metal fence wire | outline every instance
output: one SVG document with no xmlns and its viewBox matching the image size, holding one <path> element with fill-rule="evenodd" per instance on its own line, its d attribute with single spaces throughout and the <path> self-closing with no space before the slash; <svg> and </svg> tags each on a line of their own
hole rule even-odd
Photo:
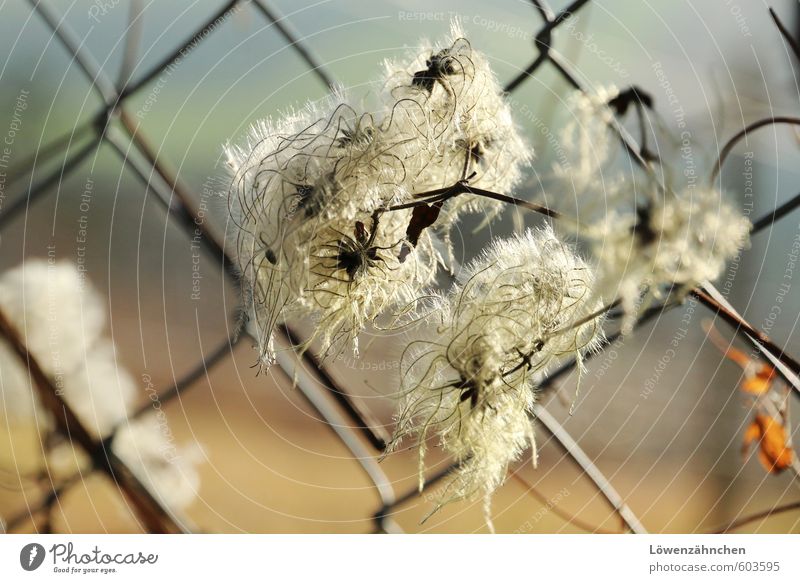
<svg viewBox="0 0 800 583">
<path fill-rule="evenodd" d="M 136 58 L 136 36 L 128 31 L 127 47 L 119 80 L 115 81 L 106 74 L 78 36 L 58 14 L 48 0 L 29 0 L 33 11 L 43 20 L 104 103 L 90 121 L 43 147 L 9 173 L 9 185 L 20 192 L 0 213 L 0 234 L 14 220 L 24 219 L 30 206 L 49 194 L 102 144 L 109 144 L 120 160 L 158 201 L 171 220 L 190 236 L 198 229 L 202 230 L 201 243 L 206 253 L 235 281 L 237 276 L 223 245 L 198 217 L 198 208 L 188 187 L 174 174 L 169 171 L 127 107 L 128 101 L 214 33 L 218 23 L 242 7 L 261 15 L 301 59 L 321 84 L 331 89 L 335 83 L 333 75 L 274 6 L 266 0 L 231 0 L 225 3 L 175 49 L 137 79 L 128 79 Z M 416 488 L 398 494 L 376 459 L 387 443 L 388 435 L 311 354 L 280 350 L 278 364 L 294 379 L 299 390 L 361 466 L 381 501 L 373 516 L 375 532 L 400 532 L 391 515 L 396 507 L 420 494 Z M 162 505 L 110 449 L 113 434 L 99 441 L 85 428 L 31 354 L 8 319 L 0 311 L 0 331 L 28 368 L 41 400 L 56 421 L 57 429 L 88 454 L 95 470 L 111 478 L 144 531 L 158 533 L 198 531 L 196 525 Z M 552 67 L 571 87 L 586 92 L 587 86 L 553 44 L 553 32 L 590 0 L 576 0 L 557 13 L 543 0 L 532 0 L 531 7 L 542 22 L 534 38 L 532 61 L 504 87 L 511 94 L 544 67 Z M 740 316 L 710 284 L 692 291 L 694 297 L 725 321 L 777 368 L 784 380 L 798 392 L 800 367 L 796 361 Z M 645 532 L 644 526 L 605 477 L 564 428 L 540 405 L 534 413 L 538 422 L 593 484 L 631 532 Z M 226 332 L 215 347 L 205 353 L 187 374 L 159 392 L 159 400 L 165 404 L 206 377 L 210 370 L 231 356 L 240 337 Z M 52 485 L 51 492 L 6 522 L 7 532 L 31 525 L 38 533 L 49 530 L 48 512 L 64 490 L 83 476 L 77 476 Z M 645 171 L 653 172 L 641 147 L 616 120 L 609 121 L 631 159 Z M 765 228 L 800 204 L 800 194 L 755 223 L 758 231 Z M 63 162 L 36 183 L 25 183 L 35 167 L 63 155 Z M 550 375 L 541 387 L 544 391 L 573 370 L 576 363 L 570 361 Z M 297 332 L 284 325 L 279 331 L 281 343 L 294 347 L 301 342 Z M 673 305 L 653 307 L 640 317 L 639 324 L 654 318 Z M 427 477 L 426 488 L 445 477 L 453 466 Z M 151 408 L 147 404 L 133 414 L 134 418 L 145 414 Z M 610 334 L 605 345 L 611 344 L 619 335 Z M 85 140 L 85 144 L 73 152 L 71 146 Z"/>
</svg>

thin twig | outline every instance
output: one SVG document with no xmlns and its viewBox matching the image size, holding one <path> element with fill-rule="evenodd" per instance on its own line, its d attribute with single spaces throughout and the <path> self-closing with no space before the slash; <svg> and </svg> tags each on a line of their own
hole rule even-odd
<svg viewBox="0 0 800 583">
<path fill-rule="evenodd" d="M 389 212 L 408 209 L 443 202 L 463 194 L 470 194 L 480 197 L 499 201 L 539 213 L 552 218 L 560 219 L 562 215 L 558 212 L 541 205 L 503 194 L 494 192 L 469 185 L 468 180 L 464 179 L 457 182 L 451 186 L 413 195 L 419 200 L 391 206 L 385 210 Z"/>
<path fill-rule="evenodd" d="M 754 222 L 751 233 L 755 234 L 772 225 L 779 220 L 793 211 L 800 206 L 800 193 L 799 193 L 786 202 L 780 205 L 773 210 Z"/>
<path fill-rule="evenodd" d="M 709 183 L 713 184 L 718 176 L 725 161 L 733 149 L 742 138 L 746 138 L 749 133 L 754 131 L 763 127 L 784 124 L 800 126 L 800 118 L 785 116 L 775 116 L 762 119 L 747 125 L 733 136 L 723 147 L 710 175 Z"/>
<path fill-rule="evenodd" d="M 784 39 L 786 40 L 793 52 L 796 58 L 800 59 L 800 46 L 797 42 L 791 35 L 786 27 L 782 22 L 773 8 L 769 7 L 769 12 L 776 25 Z"/>
<path fill-rule="evenodd" d="M 722 527 L 712 531 L 713 534 L 723 534 L 740 528 L 747 525 L 784 512 L 800 509 L 800 501 L 794 502 L 779 506 L 744 517 L 735 520 Z"/>
<path fill-rule="evenodd" d="M 695 288 L 690 294 L 718 315 L 733 328 L 737 334 L 742 334 L 749 339 L 750 344 L 766 356 L 772 355 L 789 370 L 796 377 L 800 374 L 800 364 L 782 348 L 778 346 L 767 336 L 762 332 L 754 328 L 740 316 L 719 303 L 709 292 L 701 288 Z M 796 379 L 790 378 L 781 368 L 777 368 L 778 372 L 799 396 L 800 388 Z"/>
<path fill-rule="evenodd" d="M 525 487 L 528 494 L 547 506 L 549 511 L 551 511 L 566 522 L 580 529 L 590 533 L 611 534 L 617 534 L 617 532 L 600 528 L 583 521 L 577 517 L 563 510 L 556 504 L 551 504 L 551 501 L 520 475 L 514 473 L 511 477 Z"/>
</svg>

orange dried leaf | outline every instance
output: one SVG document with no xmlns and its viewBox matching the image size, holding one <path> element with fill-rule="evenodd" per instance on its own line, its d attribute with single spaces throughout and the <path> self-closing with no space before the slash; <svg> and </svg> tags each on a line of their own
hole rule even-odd
<svg viewBox="0 0 800 583">
<path fill-rule="evenodd" d="M 753 358 L 743 351 L 729 344 L 717 331 L 712 324 L 705 322 L 703 326 L 713 344 L 722 352 L 723 356 L 739 365 L 745 371 L 745 378 L 742 382 L 741 389 L 746 392 L 756 396 L 764 394 L 769 390 L 776 375 L 776 370 L 770 365 Z"/>
<path fill-rule="evenodd" d="M 743 444 L 742 451 L 743 455 L 746 455 L 750 447 L 753 442 L 759 440 L 761 436 L 761 430 L 759 424 L 754 420 L 748 427 L 745 431 L 743 438 Z"/>
<path fill-rule="evenodd" d="M 754 420 L 748 427 L 743 438 L 743 453 L 746 453 L 753 441 L 759 441 L 759 460 L 768 473 L 779 473 L 792 465 L 794 455 L 793 450 L 787 446 L 787 437 L 785 429 L 781 422 L 769 416 L 757 413 Z"/>
<path fill-rule="evenodd" d="M 752 361 L 750 357 L 742 351 L 736 348 L 731 346 L 723 351 L 724 356 L 731 360 L 735 362 L 744 369 L 748 367 Z"/>
<path fill-rule="evenodd" d="M 769 390 L 776 375 L 775 369 L 771 366 L 767 364 L 762 364 L 755 376 L 745 378 L 741 386 L 744 391 L 757 396 L 765 393 Z"/>
</svg>

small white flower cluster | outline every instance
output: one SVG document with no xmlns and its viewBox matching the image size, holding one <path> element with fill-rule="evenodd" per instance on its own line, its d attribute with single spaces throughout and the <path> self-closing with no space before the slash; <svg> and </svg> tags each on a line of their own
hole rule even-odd
<svg viewBox="0 0 800 583">
<path fill-rule="evenodd" d="M 424 469 L 425 441 L 431 432 L 437 435 L 444 450 L 461 462 L 441 497 L 440 504 L 481 493 L 487 502 L 493 491 L 505 480 L 508 467 L 530 444 L 535 449 L 531 416 L 537 378 L 563 357 L 578 357 L 595 347 L 602 337 L 600 300 L 593 294 L 594 276 L 590 268 L 548 228 L 495 242 L 465 269 L 447 295 L 434 295 L 430 312 L 424 317 L 432 329 L 431 334 L 411 343 L 401 361 L 403 399 L 391 448 L 395 448 L 405 436 L 416 435 L 420 450 L 420 475 Z"/>
<path fill-rule="evenodd" d="M 136 384 L 128 372 L 117 364 L 114 343 L 103 336 L 106 320 L 103 298 L 83 280 L 73 264 L 32 259 L 0 276 L 0 309 L 18 332 L 30 353 L 87 429 L 103 439 L 117 429 L 111 448 L 154 494 L 172 508 L 184 508 L 194 500 L 200 482 L 195 466 L 199 449 L 197 444 L 176 449 L 165 434 L 161 420 L 149 414 L 138 419 L 127 419 L 136 402 Z M 0 423 L 13 448 L 22 447 L 13 436 L 20 435 L 24 440 L 33 430 L 44 448 L 43 456 L 16 465 L 17 470 L 36 472 L 46 466 L 64 476 L 85 467 L 90 461 L 85 455 L 63 443 L 55 445 L 48 436 L 52 435 L 53 419 L 41 405 L 27 368 L 7 342 L 0 340 Z"/>
<path fill-rule="evenodd" d="M 601 88 L 591 94 L 576 92 L 568 102 L 569 117 L 561 136 L 564 149 L 569 159 L 556 164 L 554 173 L 560 185 L 575 192 L 580 223 L 575 232 L 587 240 L 598 264 L 598 294 L 609 299 L 618 298 L 624 311 L 623 332 L 629 332 L 640 310 L 656 299 L 662 299 L 666 290 L 671 289 L 680 295 L 705 281 L 718 278 L 727 262 L 749 244 L 750 222 L 718 190 L 690 182 L 680 189 L 658 186 L 654 176 L 613 167 L 614 152 L 620 150 L 619 139 L 609 128 L 608 123 L 614 115 L 609 103 L 620 95 L 615 87 Z"/>
<path fill-rule="evenodd" d="M 505 192 L 519 179 L 520 165 L 531 157 L 511 120 L 510 112 L 485 57 L 474 51 L 456 27 L 444 46 L 423 45 L 423 53 L 406 64 L 387 63 L 374 113 L 364 113 L 337 91 L 325 101 L 279 119 L 255 123 L 244 146 L 228 145 L 225 150 L 233 181 L 228 196 L 231 224 L 228 235 L 241 273 L 245 309 L 257 336 L 262 364 L 271 365 L 275 357 L 273 329 L 288 317 L 311 317 L 317 326 L 310 341 L 317 340 L 324 356 L 335 354 L 350 343 L 357 353 L 357 337 L 366 324 L 396 305 L 417 299 L 419 290 L 432 282 L 442 259 L 429 229 L 413 233 L 414 209 L 387 210 L 419 199 L 416 195 L 450 187 L 463 180 L 486 189 Z M 427 209 L 441 218 L 434 227 L 444 234 L 446 254 L 450 253 L 446 232 L 464 212 L 498 212 L 497 202 L 462 194 Z"/>
</svg>

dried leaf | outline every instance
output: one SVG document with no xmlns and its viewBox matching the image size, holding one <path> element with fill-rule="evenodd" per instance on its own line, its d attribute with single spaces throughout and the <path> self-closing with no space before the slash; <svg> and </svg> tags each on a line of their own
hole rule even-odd
<svg viewBox="0 0 800 583">
<path fill-rule="evenodd" d="M 776 376 L 776 370 L 771 366 L 767 364 L 762 364 L 761 367 L 755 375 L 744 380 L 741 386 L 742 390 L 756 396 L 764 394 L 769 391 Z"/>
<path fill-rule="evenodd" d="M 443 202 L 438 202 L 431 205 L 424 204 L 414 208 L 406 233 L 406 237 L 407 241 L 411 246 L 416 247 L 420 236 L 424 230 L 434 224 L 438 218 L 442 207 Z M 406 244 L 402 246 L 398 259 L 403 262 L 412 249 Z"/>
<path fill-rule="evenodd" d="M 731 360 L 735 362 L 744 369 L 747 370 L 747 368 L 751 366 L 752 360 L 749 355 L 738 349 L 732 346 L 731 346 L 723 351 L 724 356 Z"/>
<path fill-rule="evenodd" d="M 781 422 L 768 415 L 757 414 L 745 432 L 743 439 L 743 454 L 747 453 L 753 442 L 759 441 L 759 460 L 767 472 L 777 474 L 790 467 L 793 461 L 794 453 L 792 449 L 787 446 L 787 437 L 785 429 Z"/>
<path fill-rule="evenodd" d="M 777 371 L 770 364 L 753 358 L 745 352 L 727 344 L 712 325 L 704 323 L 704 327 L 713 343 L 718 347 L 725 357 L 739 365 L 745 372 L 745 377 L 741 384 L 741 389 L 750 394 L 757 396 L 767 393 L 770 389 L 777 375 Z"/>
</svg>

